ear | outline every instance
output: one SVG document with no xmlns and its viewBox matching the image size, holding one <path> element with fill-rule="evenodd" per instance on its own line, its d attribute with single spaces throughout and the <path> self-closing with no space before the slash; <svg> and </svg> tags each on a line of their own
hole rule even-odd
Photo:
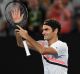
<svg viewBox="0 0 80 74">
<path fill-rule="evenodd" d="M 56 28 L 54 31 L 55 35 L 56 34 L 58 33 L 58 29 Z"/>
</svg>

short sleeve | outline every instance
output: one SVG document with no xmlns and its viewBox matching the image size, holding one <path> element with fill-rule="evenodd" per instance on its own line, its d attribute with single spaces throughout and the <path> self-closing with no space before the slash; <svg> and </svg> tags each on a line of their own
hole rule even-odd
<svg viewBox="0 0 80 74">
<path fill-rule="evenodd" d="M 62 56 L 67 55 L 68 51 L 68 47 L 66 43 L 54 43 L 56 44 L 52 44 L 50 47 L 54 48 L 57 52 L 58 56 L 64 55 Z"/>
</svg>

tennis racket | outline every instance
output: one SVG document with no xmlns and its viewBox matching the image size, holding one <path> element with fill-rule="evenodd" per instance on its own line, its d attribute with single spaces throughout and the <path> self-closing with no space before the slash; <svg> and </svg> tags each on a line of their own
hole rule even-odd
<svg viewBox="0 0 80 74">
<path fill-rule="evenodd" d="M 5 16 L 7 21 L 11 26 L 12 24 L 12 26 L 15 30 L 17 28 L 16 25 L 18 25 L 22 27 L 23 27 L 27 24 L 28 20 L 28 12 L 27 8 L 23 3 L 15 1 L 11 2 L 10 2 L 6 5 L 5 10 Z M 27 56 L 31 55 L 30 54 L 27 43 L 26 44 L 26 40 L 22 39 L 23 44 L 26 51 Z"/>
</svg>

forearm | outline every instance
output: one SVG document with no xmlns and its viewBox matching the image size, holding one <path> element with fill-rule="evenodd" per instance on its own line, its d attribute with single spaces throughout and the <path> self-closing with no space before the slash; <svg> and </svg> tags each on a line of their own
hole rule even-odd
<svg viewBox="0 0 80 74">
<path fill-rule="evenodd" d="M 16 37 L 17 45 L 20 47 L 25 47 L 23 46 L 22 37 L 17 33 L 16 33 Z"/>
<path fill-rule="evenodd" d="M 16 37 L 17 45 L 20 47 L 24 47 L 22 40 L 23 41 L 21 36 L 17 33 L 16 32 Z M 30 49 L 31 48 L 32 50 L 33 47 L 27 40 L 26 42 Z"/>
<path fill-rule="evenodd" d="M 29 43 L 32 47 L 32 49 L 37 51 L 41 54 L 43 55 L 48 54 L 57 54 L 57 52 L 54 48 L 50 47 L 46 47 L 43 45 L 42 45 L 36 41 L 32 38 L 30 37 L 32 36 L 27 35 L 29 36 L 26 36 L 27 43 L 28 41 Z"/>
<path fill-rule="evenodd" d="M 45 48 L 40 44 L 29 36 L 28 35 L 26 39 L 29 44 L 33 50 L 35 50 L 42 54 L 44 52 Z"/>
</svg>

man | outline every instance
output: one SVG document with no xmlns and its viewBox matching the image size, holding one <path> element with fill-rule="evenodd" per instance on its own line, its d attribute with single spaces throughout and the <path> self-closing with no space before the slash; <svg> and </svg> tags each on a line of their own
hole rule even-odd
<svg viewBox="0 0 80 74">
<path fill-rule="evenodd" d="M 44 67 L 44 74 L 67 74 L 67 69 L 68 71 L 67 67 L 68 69 L 67 65 L 68 67 L 68 47 L 66 43 L 59 40 L 58 37 L 59 33 L 61 28 L 59 23 L 55 20 L 46 20 L 43 25 L 42 28 L 43 32 L 42 30 L 43 37 L 44 35 L 44 43 L 41 43 L 41 41 L 36 41 L 29 35 L 27 30 L 25 30 L 19 26 L 17 25 L 18 28 L 20 28 L 15 30 L 17 34 L 18 35 L 19 35 L 23 38 L 25 39 L 28 44 L 28 46 L 34 50 L 38 51 L 42 56 L 43 63 Z M 45 42 L 48 42 L 48 45 L 46 46 L 43 44 L 47 44 Z M 17 44 L 20 46 L 22 45 Z M 45 41 L 46 40 L 48 41 Z"/>
</svg>

